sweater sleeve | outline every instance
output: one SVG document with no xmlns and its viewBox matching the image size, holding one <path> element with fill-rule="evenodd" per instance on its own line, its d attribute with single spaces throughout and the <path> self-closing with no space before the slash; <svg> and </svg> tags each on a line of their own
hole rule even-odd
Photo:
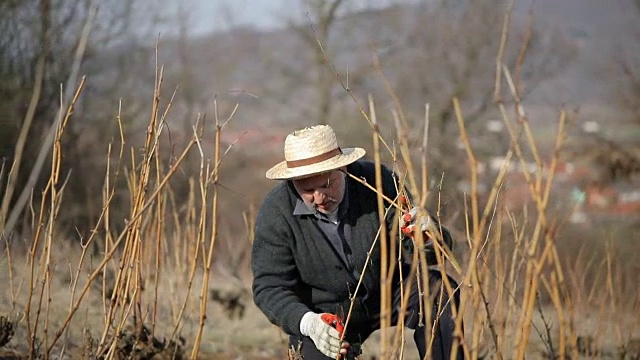
<svg viewBox="0 0 640 360">
<path fill-rule="evenodd" d="M 310 310 L 301 300 L 294 291 L 299 284 L 299 276 L 290 246 L 293 236 L 284 216 L 266 201 L 257 215 L 255 227 L 255 236 L 252 249 L 253 294 L 255 303 L 272 323 L 280 327 L 288 334 L 300 335 L 300 321 L 303 315 Z"/>
</svg>

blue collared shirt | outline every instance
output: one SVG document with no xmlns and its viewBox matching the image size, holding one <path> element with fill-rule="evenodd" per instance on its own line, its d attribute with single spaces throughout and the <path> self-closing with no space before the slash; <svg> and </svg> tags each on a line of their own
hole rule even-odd
<svg viewBox="0 0 640 360">
<path fill-rule="evenodd" d="M 345 187 L 345 193 L 342 200 L 337 209 L 337 222 L 331 221 L 328 216 L 305 203 L 302 199 L 298 198 L 293 213 L 294 216 L 311 216 L 314 221 L 314 223 L 323 234 L 325 238 L 330 244 L 347 268 L 351 272 L 357 277 L 359 277 L 353 265 L 351 247 L 350 248 L 351 236 L 351 228 L 344 220 L 349 208 L 348 193 L 347 187 Z"/>
</svg>

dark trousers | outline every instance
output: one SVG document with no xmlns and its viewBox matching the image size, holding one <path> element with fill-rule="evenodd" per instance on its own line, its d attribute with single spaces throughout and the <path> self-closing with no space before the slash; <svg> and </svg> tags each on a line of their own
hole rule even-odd
<svg viewBox="0 0 640 360">
<path fill-rule="evenodd" d="M 420 326 L 420 299 L 418 290 L 414 279 L 405 315 L 405 327 L 415 330 L 413 337 L 421 359 L 425 359 L 428 344 L 425 336 L 427 331 L 434 336 L 428 339 L 431 346 L 431 358 L 435 360 L 450 360 L 454 339 L 455 322 L 452 315 L 452 306 L 459 308 L 459 292 L 455 292 L 451 300 L 442 283 L 441 272 L 434 270 L 429 270 L 429 293 L 431 300 L 431 321 L 424 321 Z M 298 349 L 304 360 L 325 360 L 329 358 L 318 351 L 310 337 L 290 337 L 289 349 Z M 393 303 L 392 324 L 397 323 L 401 304 L 400 287 L 393 291 L 392 298 Z M 372 319 L 370 331 L 364 333 L 369 334 L 380 328 L 380 318 Z M 458 345 L 456 360 L 465 359 L 462 347 Z M 449 278 L 452 287 L 456 290 L 457 284 L 453 279 Z M 363 337 L 362 342 L 367 339 Z M 421 290 L 426 293 L 425 289 Z"/>
</svg>

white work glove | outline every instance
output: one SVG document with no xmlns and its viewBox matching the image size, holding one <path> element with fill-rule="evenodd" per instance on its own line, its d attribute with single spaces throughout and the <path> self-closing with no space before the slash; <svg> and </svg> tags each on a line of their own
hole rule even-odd
<svg viewBox="0 0 640 360">
<path fill-rule="evenodd" d="M 418 217 L 419 207 L 413 207 L 407 212 L 403 214 L 400 219 L 400 228 L 402 233 L 412 238 L 414 237 L 415 231 L 419 229 L 424 234 L 430 227 L 434 227 L 434 225 L 431 218 L 423 213 Z"/>
<path fill-rule="evenodd" d="M 424 246 L 422 249 L 426 255 L 426 259 L 428 264 L 434 265 L 439 263 L 434 246 L 434 242 L 451 249 L 453 244 L 450 234 L 445 228 L 440 227 L 437 221 L 425 212 L 414 206 L 412 209 L 405 213 L 400 217 L 400 224 L 401 232 L 415 244 L 415 234 L 419 231 L 424 235 Z M 409 248 L 411 252 L 414 248 Z"/>
<path fill-rule="evenodd" d="M 313 312 L 308 312 L 302 316 L 300 323 L 300 330 L 303 335 L 310 337 L 313 341 L 317 349 L 326 356 L 336 359 L 341 352 L 340 339 L 340 335 L 338 331 L 330 325 L 325 323 L 321 318 L 322 314 L 318 314 Z"/>
</svg>

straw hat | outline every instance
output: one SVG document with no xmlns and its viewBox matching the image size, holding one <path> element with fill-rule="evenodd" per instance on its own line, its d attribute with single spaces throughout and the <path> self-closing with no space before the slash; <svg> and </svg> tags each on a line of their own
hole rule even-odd
<svg viewBox="0 0 640 360">
<path fill-rule="evenodd" d="M 340 148 L 337 143 L 336 135 L 331 127 L 326 125 L 318 125 L 295 131 L 286 137 L 284 147 L 284 154 L 285 160 L 274 166 L 266 172 L 267 179 L 295 179 L 302 178 L 340 168 L 354 162 L 364 156 L 365 150 L 361 148 Z"/>
</svg>

